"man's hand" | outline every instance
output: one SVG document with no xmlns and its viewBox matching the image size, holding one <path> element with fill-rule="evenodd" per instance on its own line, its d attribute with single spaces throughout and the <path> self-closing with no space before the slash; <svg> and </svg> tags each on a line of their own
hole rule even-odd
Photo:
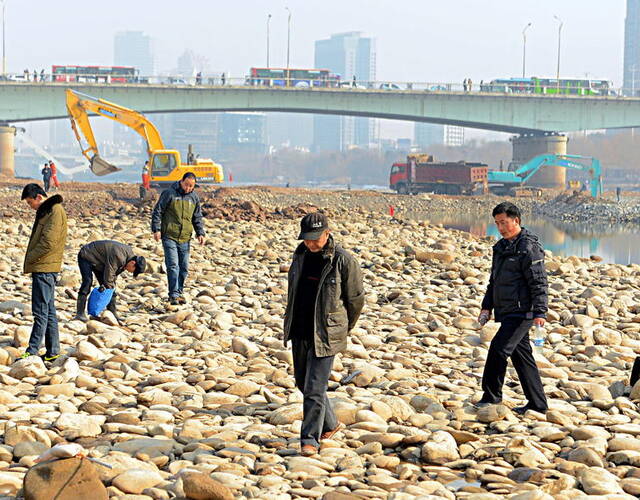
<svg viewBox="0 0 640 500">
<path fill-rule="evenodd" d="M 161 239 L 161 232 L 154 232 L 153 234 L 155 241 L 160 241 Z"/>
<path fill-rule="evenodd" d="M 200 245 L 204 245 L 205 241 L 205 237 L 203 236 L 197 236 L 197 239 Z"/>
<path fill-rule="evenodd" d="M 492 311 L 483 309 L 480 313 L 478 317 L 477 321 L 483 326 L 487 323 L 491 316 L 491 312 Z"/>
<path fill-rule="evenodd" d="M 543 327 L 545 324 L 545 319 L 543 318 L 534 318 L 533 323 L 536 326 Z"/>
</svg>

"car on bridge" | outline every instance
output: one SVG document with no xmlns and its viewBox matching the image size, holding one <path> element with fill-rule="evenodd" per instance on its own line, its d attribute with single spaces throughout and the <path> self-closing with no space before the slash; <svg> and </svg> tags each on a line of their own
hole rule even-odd
<svg viewBox="0 0 640 500">
<path fill-rule="evenodd" d="M 398 84 L 392 83 L 381 83 L 379 87 L 379 89 L 384 90 L 403 90 Z"/>
</svg>

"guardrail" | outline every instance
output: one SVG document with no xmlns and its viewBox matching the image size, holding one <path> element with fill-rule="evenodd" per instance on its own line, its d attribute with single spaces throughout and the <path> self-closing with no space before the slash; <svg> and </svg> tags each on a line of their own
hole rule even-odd
<svg viewBox="0 0 640 500">
<path fill-rule="evenodd" d="M 70 83 L 93 84 L 121 84 L 214 87 L 228 86 L 235 87 L 256 87 L 309 89 L 313 88 L 354 90 L 372 90 L 420 92 L 442 92 L 504 94 L 527 94 L 551 96 L 632 97 L 640 97 L 640 89 L 629 89 L 618 87 L 605 87 L 597 88 L 583 85 L 561 87 L 552 85 L 545 87 L 524 84 L 516 85 L 508 85 L 483 81 L 467 83 L 373 81 L 350 80 L 344 81 L 332 77 L 324 80 L 244 77 L 227 77 L 223 74 L 186 77 L 182 76 L 143 76 L 88 74 L 48 74 L 36 72 L 0 75 L 0 83 L 22 83 L 31 85 L 45 83 L 66 84 Z"/>
</svg>

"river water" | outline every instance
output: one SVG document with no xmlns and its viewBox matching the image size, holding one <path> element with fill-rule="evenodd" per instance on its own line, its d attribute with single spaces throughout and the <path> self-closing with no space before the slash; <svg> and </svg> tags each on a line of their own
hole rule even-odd
<svg viewBox="0 0 640 500">
<path fill-rule="evenodd" d="M 587 258 L 594 254 L 601 257 L 605 262 L 623 264 L 640 264 L 640 225 L 627 225 L 600 223 L 581 223 L 563 222 L 540 216 L 525 216 L 523 225 L 539 236 L 544 248 L 558 255 L 583 257 Z M 444 227 L 466 231 L 478 236 L 485 236 L 490 235 L 500 239 L 499 233 L 490 216 L 482 216 L 466 213 L 453 214 L 449 213 L 430 212 L 429 214 L 411 213 L 405 214 L 414 219 L 427 220 L 434 224 L 442 224 Z"/>
</svg>

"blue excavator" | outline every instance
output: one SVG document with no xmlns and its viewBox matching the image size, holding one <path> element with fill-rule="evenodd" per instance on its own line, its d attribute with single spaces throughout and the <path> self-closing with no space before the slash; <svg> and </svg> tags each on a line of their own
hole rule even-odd
<svg viewBox="0 0 640 500">
<path fill-rule="evenodd" d="M 567 155 L 544 154 L 535 157 L 514 171 L 488 171 L 488 183 L 490 188 L 497 192 L 501 191 L 503 194 L 526 184 L 529 179 L 544 166 L 555 166 L 582 171 L 587 173 L 590 177 L 589 187 L 593 197 L 599 197 L 603 194 L 602 174 L 600 162 L 596 158 L 577 155 Z"/>
</svg>

